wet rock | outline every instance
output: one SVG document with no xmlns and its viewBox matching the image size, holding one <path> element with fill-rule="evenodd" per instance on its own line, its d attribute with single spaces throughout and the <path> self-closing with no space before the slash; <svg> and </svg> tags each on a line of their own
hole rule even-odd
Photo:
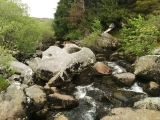
<svg viewBox="0 0 160 120">
<path fill-rule="evenodd" d="M 107 99 L 108 98 L 103 96 L 105 96 L 104 92 L 98 89 L 96 90 L 97 89 L 93 90 L 87 91 L 86 96 L 89 96 L 95 99 L 95 100 L 102 101 L 103 98 L 103 101 L 105 97 L 106 99 L 106 102 L 110 100 Z M 110 101 L 110 103 L 111 103 L 111 102 Z"/>
<path fill-rule="evenodd" d="M 96 54 L 96 61 L 106 61 L 105 54 Z"/>
<path fill-rule="evenodd" d="M 155 82 L 152 81 L 150 82 L 144 87 L 144 91 L 150 95 L 155 97 L 160 96 L 160 85 Z"/>
<path fill-rule="evenodd" d="M 53 93 L 59 93 L 59 90 L 55 87 L 51 87 L 52 94 Z"/>
<path fill-rule="evenodd" d="M 122 101 L 124 106 L 133 106 L 134 102 L 135 102 L 147 97 L 147 95 L 143 93 L 134 92 L 134 91 L 119 90 L 115 90 L 112 94 L 113 97 L 121 101 Z"/>
<path fill-rule="evenodd" d="M 54 116 L 54 120 L 68 120 L 68 118 L 62 114 L 60 113 L 59 113 Z"/>
<path fill-rule="evenodd" d="M 126 73 L 127 71 L 122 67 L 118 65 L 114 62 L 105 62 L 105 64 L 111 68 L 112 72 L 112 74 Z"/>
<path fill-rule="evenodd" d="M 126 52 L 121 50 L 120 52 L 119 50 L 110 55 L 110 60 L 113 61 L 124 60 L 130 63 L 134 63 L 135 59 L 136 61 L 136 56 L 134 55 L 129 54 L 125 53 Z"/>
<path fill-rule="evenodd" d="M 89 67 L 85 69 L 78 75 L 74 76 L 73 81 L 76 85 L 85 85 L 93 83 L 95 75 L 97 72 L 93 67 Z"/>
<path fill-rule="evenodd" d="M 149 97 L 147 98 L 146 98 L 137 102 L 134 103 L 134 107 L 136 108 L 145 109 L 158 110 L 160 110 L 160 98 L 158 97 Z"/>
<path fill-rule="evenodd" d="M 34 85 L 30 87 L 25 89 L 26 95 L 33 100 L 33 104 L 35 108 L 35 111 L 38 110 L 43 107 L 47 100 L 46 98 L 46 94 L 44 92 L 42 87 L 37 85 Z"/>
<path fill-rule="evenodd" d="M 51 108 L 60 109 L 64 108 L 62 109 L 67 108 L 73 108 L 77 106 L 78 106 L 78 101 L 71 96 L 67 95 L 63 95 L 58 93 L 53 93 L 55 94 L 50 94 L 48 97 L 48 106 Z"/>
<path fill-rule="evenodd" d="M 67 84 L 59 88 L 59 90 L 60 90 L 66 94 L 73 94 L 73 90 L 74 92 L 75 90 L 76 85 L 72 83 L 68 83 L 70 84 Z M 55 93 L 58 93 L 58 90 L 56 88 Z M 52 86 L 51 88 L 53 88 Z"/>
<path fill-rule="evenodd" d="M 18 82 L 15 82 L 13 83 L 4 91 L 0 94 L 0 115 L 1 120 L 10 120 L 25 119 L 29 119 L 29 117 L 33 111 L 32 110 L 32 102 L 29 97 L 26 96 L 23 90 L 24 90 L 24 88 L 28 87 L 27 85 L 23 85 Z"/>
<path fill-rule="evenodd" d="M 98 73 L 98 74 L 103 75 L 110 75 L 111 73 L 111 69 L 102 62 L 98 62 L 94 64 L 93 68 L 95 68 Z"/>
<path fill-rule="evenodd" d="M 116 64 L 121 66 L 121 67 L 125 68 L 127 72 L 134 73 L 134 64 L 132 64 L 128 62 L 125 60 L 118 60 L 117 59 Z"/>
<path fill-rule="evenodd" d="M 136 60 L 135 65 L 135 69 L 134 74 L 135 74 L 140 77 L 144 80 L 147 81 L 152 81 L 150 80 L 157 82 L 159 85 L 160 81 L 160 76 L 159 78 L 160 72 L 160 55 L 145 55 L 147 56 L 143 56 Z"/>
<path fill-rule="evenodd" d="M 23 77 L 22 82 L 23 84 L 32 85 L 34 84 L 33 77 L 32 79 L 33 73 L 32 69 L 28 66 L 21 62 L 16 61 L 12 61 L 10 64 L 12 68 L 15 72 L 20 74 L 21 76 L 22 79 Z"/>
<path fill-rule="evenodd" d="M 110 114 L 105 117 L 104 117 L 100 120 L 159 120 L 160 116 L 160 112 L 158 111 L 151 110 L 145 109 L 140 109 L 124 108 L 115 108 L 111 110 Z"/>
<path fill-rule="evenodd" d="M 114 79 L 114 81 L 115 79 L 117 83 L 122 84 L 128 86 L 132 86 L 136 80 L 135 77 L 135 75 L 131 73 L 123 73 L 119 74 L 115 74 L 113 75 Z"/>
<path fill-rule="evenodd" d="M 59 89 L 56 87 L 50 87 L 47 83 L 44 87 L 44 90 L 47 95 L 55 93 L 59 93 Z"/>
<path fill-rule="evenodd" d="M 30 119 L 31 120 L 46 120 L 47 116 L 49 113 L 48 109 L 46 108 L 42 108 L 44 109 L 41 109 L 33 113 Z"/>
<path fill-rule="evenodd" d="M 95 56 L 93 52 L 89 49 L 84 47 L 83 48 L 79 47 L 74 44 L 65 44 L 64 48 L 61 49 L 61 48 L 54 46 L 49 47 L 47 50 L 42 53 L 42 59 L 39 65 L 37 66 L 36 75 L 40 78 L 44 80 L 49 81 L 48 84 L 51 86 L 62 86 L 72 80 L 73 75 L 81 73 L 81 70 L 82 72 L 84 68 L 94 63 L 95 61 Z"/>
<path fill-rule="evenodd" d="M 107 92 L 108 91 L 116 90 L 117 89 L 119 85 L 117 84 L 115 80 L 113 80 L 113 76 L 103 76 L 102 78 L 102 82 L 101 86 L 103 86 L 107 88 Z M 103 90 L 104 90 L 102 87 L 100 88 Z M 105 89 L 105 91 L 106 91 L 106 90 Z"/>
</svg>

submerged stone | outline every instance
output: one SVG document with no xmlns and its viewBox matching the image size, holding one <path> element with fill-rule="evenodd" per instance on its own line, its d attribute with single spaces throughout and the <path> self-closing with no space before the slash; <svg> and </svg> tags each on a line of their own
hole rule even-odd
<svg viewBox="0 0 160 120">
<path fill-rule="evenodd" d="M 112 94 L 113 97 L 121 101 L 122 101 L 124 106 L 133 106 L 134 102 L 135 102 L 142 99 L 147 97 L 147 95 L 143 93 L 134 92 L 134 91 L 119 90 L 115 90 Z"/>
</svg>

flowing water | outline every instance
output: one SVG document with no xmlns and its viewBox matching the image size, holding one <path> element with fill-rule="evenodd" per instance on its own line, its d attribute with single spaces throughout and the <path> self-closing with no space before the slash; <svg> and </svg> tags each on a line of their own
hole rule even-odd
<svg viewBox="0 0 160 120">
<path fill-rule="evenodd" d="M 71 110 L 61 111 L 63 114 L 69 118 L 69 120 L 97 120 L 100 118 L 96 116 L 99 116 L 100 112 L 105 113 L 107 114 L 108 110 L 109 110 L 115 106 L 110 102 L 103 100 L 104 96 L 105 96 L 107 91 L 101 89 L 95 85 L 97 83 L 93 82 L 93 83 L 88 85 L 82 86 L 78 86 L 77 85 L 76 90 L 73 94 L 74 97 L 79 100 L 79 106 Z M 104 63 L 107 64 L 111 69 L 112 67 L 112 74 L 121 73 L 126 72 L 126 70 L 120 66 L 113 62 L 108 62 Z M 129 88 L 121 87 L 123 88 L 117 88 L 117 90 L 119 89 L 127 91 L 133 91 L 137 92 L 144 93 L 141 87 L 140 88 L 136 82 L 134 85 Z M 106 88 L 109 89 L 111 88 Z M 54 115 L 56 114 L 55 112 Z M 100 77 L 99 79 L 101 79 Z"/>
<path fill-rule="evenodd" d="M 101 103 L 97 103 L 96 100 L 96 95 L 95 98 L 90 94 L 88 94 L 92 91 L 94 93 L 96 93 L 100 95 L 104 94 L 104 92 L 103 91 L 99 89 L 94 87 L 92 83 L 91 85 L 83 86 L 78 86 L 75 88 L 78 90 L 74 93 L 76 98 L 83 101 L 87 102 L 87 103 L 89 107 L 89 109 L 83 109 L 83 112 L 78 115 L 81 117 L 76 119 L 78 120 L 82 120 L 80 119 L 87 120 L 94 120 L 95 116 L 96 118 L 96 113 L 99 108 L 101 107 L 101 109 L 105 109 L 103 110 L 107 109 L 107 105 L 106 108 L 104 105 L 103 108 Z M 82 107 L 81 105 L 78 107 Z"/>
<path fill-rule="evenodd" d="M 146 94 L 140 86 L 138 86 L 137 82 L 135 83 L 129 88 L 125 88 L 125 87 L 121 89 L 123 90 L 130 91 L 139 92 L 137 93 L 142 93 Z"/>
</svg>

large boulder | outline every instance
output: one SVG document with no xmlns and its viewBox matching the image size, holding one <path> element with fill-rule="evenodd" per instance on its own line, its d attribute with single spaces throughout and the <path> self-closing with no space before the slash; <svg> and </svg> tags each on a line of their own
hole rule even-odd
<svg viewBox="0 0 160 120">
<path fill-rule="evenodd" d="M 122 73 L 118 74 L 114 74 L 113 77 L 116 82 L 120 84 L 127 85 L 125 86 L 129 86 L 134 85 L 132 84 L 136 81 L 135 76 L 134 74 L 130 73 Z"/>
<path fill-rule="evenodd" d="M 93 38 L 95 39 L 90 41 L 85 41 L 84 39 L 84 45 L 88 47 L 93 51 L 96 53 L 104 54 L 106 56 L 104 57 L 108 59 L 110 55 L 111 55 L 113 51 L 118 49 L 119 45 L 120 42 L 110 34 L 108 33 L 102 33 L 99 37 L 97 33 L 97 36 L 96 34 L 94 35 L 98 38 L 97 39 Z"/>
<path fill-rule="evenodd" d="M 131 106 L 132 107 L 134 103 L 138 101 L 147 97 L 147 95 L 146 94 L 137 92 L 124 90 L 115 90 L 112 94 L 113 97 L 121 101 L 122 101 L 124 106 Z"/>
<path fill-rule="evenodd" d="M 33 72 L 31 68 L 23 63 L 18 61 L 13 61 L 10 63 L 12 70 L 13 68 L 13 71 L 19 74 L 20 74 L 23 79 L 22 78 L 22 83 L 25 84 L 32 85 L 33 84 L 33 80 L 32 75 L 33 77 Z"/>
<path fill-rule="evenodd" d="M 97 72 L 93 67 L 89 67 L 85 69 L 84 68 L 83 72 L 80 73 L 82 74 L 79 74 L 75 76 L 74 76 L 73 80 L 76 85 L 87 85 L 93 83 L 94 81 L 95 76 Z"/>
<path fill-rule="evenodd" d="M 42 87 L 37 85 L 33 85 L 33 86 L 26 88 L 25 91 L 26 95 L 32 100 L 33 100 L 33 104 L 36 112 L 37 109 L 38 110 L 43 107 L 47 100 L 46 98 L 46 94 L 44 92 Z"/>
<path fill-rule="evenodd" d="M 160 85 L 155 82 L 151 81 L 152 82 L 147 83 L 143 88 L 144 91 L 148 94 L 154 97 L 156 97 L 160 96 Z"/>
<path fill-rule="evenodd" d="M 7 91 L 3 91 L 0 95 L 0 116 L 1 120 L 8 120 L 29 119 L 29 115 L 31 115 L 31 108 L 32 102 L 29 97 L 26 96 L 23 90 L 27 87 L 27 85 L 23 85 L 18 82 L 15 82 L 11 84 L 6 90 Z"/>
<path fill-rule="evenodd" d="M 154 81 L 158 83 L 159 85 L 160 81 L 160 76 L 159 78 L 160 72 L 160 55 L 145 55 L 147 56 L 143 56 L 136 60 L 135 65 L 135 69 L 134 74 L 135 74 L 140 77 L 144 80 L 149 81 Z"/>
<path fill-rule="evenodd" d="M 107 47 L 111 48 L 115 48 L 118 47 L 118 43 L 117 39 L 114 38 L 111 34 L 107 33 L 103 33 L 102 35 L 101 33 L 101 41 L 102 41 L 100 45 L 101 45 L 101 47 L 107 48 Z"/>
<path fill-rule="evenodd" d="M 40 78 L 44 80 L 49 81 L 48 84 L 51 85 L 55 86 L 59 86 L 66 83 L 66 82 L 70 82 L 73 76 L 73 75 L 78 74 L 83 71 L 84 68 L 92 64 L 96 61 L 94 53 L 88 48 L 83 47 L 83 48 L 76 46 L 78 45 L 72 44 L 65 44 L 64 48 L 60 48 L 56 46 L 52 46 L 42 53 L 42 59 L 36 69 L 36 75 Z"/>
<path fill-rule="evenodd" d="M 144 109 L 140 109 L 124 108 L 115 108 L 111 110 L 110 114 L 105 117 L 104 117 L 100 120 L 159 120 L 160 118 L 160 113 L 159 111 Z"/>
<path fill-rule="evenodd" d="M 142 100 L 135 102 L 134 105 L 135 108 L 147 109 L 156 110 L 160 110 L 160 98 L 158 97 L 149 97 L 147 98 L 146 98 Z"/>
<path fill-rule="evenodd" d="M 71 96 L 69 95 L 65 95 L 57 93 L 53 93 L 55 94 L 50 94 L 48 97 L 48 106 L 51 108 L 60 109 L 69 108 L 73 108 L 77 106 L 78 106 L 78 100 L 77 100 Z"/>
</svg>

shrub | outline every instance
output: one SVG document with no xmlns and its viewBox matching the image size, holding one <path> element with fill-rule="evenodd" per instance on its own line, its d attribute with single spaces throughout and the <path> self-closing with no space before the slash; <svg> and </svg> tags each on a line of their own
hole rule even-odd
<svg viewBox="0 0 160 120">
<path fill-rule="evenodd" d="M 100 37 L 99 34 L 100 36 L 100 31 L 98 31 L 91 33 L 91 34 L 83 39 L 82 43 L 84 46 L 93 47 L 97 47 Z"/>
<path fill-rule="evenodd" d="M 1 73 L 3 76 L 3 77 L 7 78 L 12 75 L 15 71 L 15 70 L 11 68 L 9 63 L 11 63 L 9 62 L 15 59 L 7 52 L 11 52 L 8 50 L 9 51 L 5 50 L 7 49 L 3 50 L 2 47 L 0 47 L 0 65 Z"/>
<path fill-rule="evenodd" d="M 91 29 L 92 33 L 90 34 L 88 35 L 90 36 L 85 37 L 82 42 L 83 45 L 94 49 L 98 49 L 98 46 L 100 42 L 100 36 L 102 28 L 100 21 L 98 19 L 94 19 L 92 24 Z"/>
<path fill-rule="evenodd" d="M 92 24 L 91 29 L 92 32 L 101 31 L 102 30 L 102 26 L 100 21 L 98 19 L 94 19 Z"/>
<path fill-rule="evenodd" d="M 65 36 L 66 41 L 68 39 L 72 40 L 79 39 L 79 38 L 82 34 L 80 30 L 78 29 L 76 30 L 71 32 Z"/>
<path fill-rule="evenodd" d="M 25 4 L 21 3 L 21 0 L 1 0 L 0 5 L 0 45 L 4 47 L 4 49 L 9 49 L 14 51 L 14 50 L 27 53 L 34 53 L 36 49 L 36 42 L 40 40 L 41 38 L 41 31 L 39 25 L 34 19 L 29 17 L 26 12 L 27 11 L 27 7 Z"/>
<path fill-rule="evenodd" d="M 152 50 L 156 47 L 156 42 L 157 36 L 159 32 L 157 28 L 154 23 L 154 19 L 150 19 L 146 20 L 142 17 L 139 14 L 138 18 L 133 18 L 128 20 L 127 26 L 122 29 L 123 39 L 123 47 L 126 52 L 132 54 L 141 56 L 142 55 L 150 54 Z"/>
</svg>

